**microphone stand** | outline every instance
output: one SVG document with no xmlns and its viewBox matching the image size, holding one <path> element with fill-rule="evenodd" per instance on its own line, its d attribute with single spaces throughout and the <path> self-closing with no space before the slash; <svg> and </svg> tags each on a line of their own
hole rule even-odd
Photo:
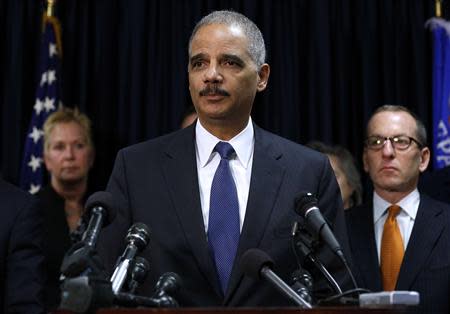
<svg viewBox="0 0 450 314">
<path fill-rule="evenodd" d="M 318 236 L 314 236 L 310 234 L 307 230 L 303 228 L 299 228 L 298 224 L 299 223 L 295 222 L 292 229 L 291 238 L 295 255 L 298 257 L 298 253 L 307 258 L 316 266 L 323 275 L 332 288 L 336 293 L 340 294 L 342 293 L 342 289 L 334 278 L 319 259 L 317 257 L 314 252 L 314 248 L 318 246 L 319 242 Z M 300 268 L 302 263 L 298 263 Z"/>
</svg>

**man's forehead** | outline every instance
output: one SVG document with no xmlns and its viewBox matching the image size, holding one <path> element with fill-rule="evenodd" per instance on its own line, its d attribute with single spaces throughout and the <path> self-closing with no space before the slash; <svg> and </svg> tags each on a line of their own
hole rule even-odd
<svg viewBox="0 0 450 314">
<path fill-rule="evenodd" d="M 208 24 L 204 25 L 199 28 L 194 36 L 192 41 L 195 41 L 199 37 L 206 34 L 214 33 L 219 36 L 223 35 L 224 39 L 227 37 L 230 38 L 238 38 L 247 39 L 245 34 L 243 30 L 239 25 L 235 24 L 230 24 L 232 25 L 217 23 Z"/>
<path fill-rule="evenodd" d="M 382 111 L 375 114 L 370 120 L 368 126 L 368 131 L 387 131 L 391 129 L 395 129 L 397 131 L 402 131 L 406 132 L 411 129 L 415 128 L 416 124 L 415 119 L 408 113 L 404 111 Z"/>
</svg>

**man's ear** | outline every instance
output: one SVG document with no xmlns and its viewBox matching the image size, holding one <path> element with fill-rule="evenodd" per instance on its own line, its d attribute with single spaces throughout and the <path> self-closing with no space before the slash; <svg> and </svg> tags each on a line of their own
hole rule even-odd
<svg viewBox="0 0 450 314">
<path fill-rule="evenodd" d="M 262 65 L 258 72 L 258 77 L 257 90 L 258 92 L 262 91 L 266 88 L 268 81 L 270 73 L 270 66 L 266 63 Z"/>
<path fill-rule="evenodd" d="M 425 147 L 421 149 L 420 155 L 420 159 L 419 170 L 421 173 L 425 171 L 427 169 L 430 159 L 430 155 L 431 155 L 430 151 L 428 147 Z"/>
</svg>

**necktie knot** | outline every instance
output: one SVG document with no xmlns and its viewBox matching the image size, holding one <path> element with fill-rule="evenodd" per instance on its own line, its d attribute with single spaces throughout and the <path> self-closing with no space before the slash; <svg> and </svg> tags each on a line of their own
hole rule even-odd
<svg viewBox="0 0 450 314">
<path fill-rule="evenodd" d="M 391 220 L 396 218 L 401 211 L 403 209 L 400 206 L 396 205 L 390 205 L 388 209 L 388 219 L 390 219 Z"/>
<path fill-rule="evenodd" d="M 226 142 L 220 142 L 218 143 L 217 143 L 214 150 L 218 152 L 222 159 L 226 159 L 229 160 L 235 151 L 231 144 L 230 144 Z"/>
</svg>

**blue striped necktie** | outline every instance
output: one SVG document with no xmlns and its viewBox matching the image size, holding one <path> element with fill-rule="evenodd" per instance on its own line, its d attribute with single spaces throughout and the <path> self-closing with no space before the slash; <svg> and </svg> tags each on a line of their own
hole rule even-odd
<svg viewBox="0 0 450 314">
<path fill-rule="evenodd" d="M 240 233 L 239 206 L 236 187 L 231 172 L 229 164 L 229 159 L 234 153 L 234 149 L 229 143 L 223 142 L 219 142 L 214 149 L 221 155 L 221 160 L 213 179 L 211 189 L 208 234 L 208 240 L 211 252 L 213 256 L 223 293 L 225 294 L 227 289 L 229 280 L 239 241 Z"/>
</svg>

